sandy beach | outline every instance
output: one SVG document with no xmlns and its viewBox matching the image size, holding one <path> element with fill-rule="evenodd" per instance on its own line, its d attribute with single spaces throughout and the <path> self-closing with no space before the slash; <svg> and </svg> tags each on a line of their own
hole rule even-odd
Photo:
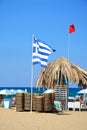
<svg viewBox="0 0 87 130">
<path fill-rule="evenodd" d="M 6 109 L 2 107 L 0 107 L 0 118 L 1 116 L 0 125 L 0 130 L 87 130 L 87 111 L 65 111 L 61 114 L 55 113 L 48 113 L 32 112 L 27 111 L 23 112 L 17 112 L 15 108 L 16 107 L 14 107 L 10 109 Z"/>
</svg>

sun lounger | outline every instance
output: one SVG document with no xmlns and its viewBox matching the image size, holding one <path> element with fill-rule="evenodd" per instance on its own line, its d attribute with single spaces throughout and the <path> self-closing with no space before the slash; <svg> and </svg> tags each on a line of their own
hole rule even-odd
<svg viewBox="0 0 87 130">
<path fill-rule="evenodd" d="M 74 104 L 74 110 L 77 109 L 79 109 L 79 112 L 81 110 L 81 106 L 79 101 L 75 101 Z"/>
<path fill-rule="evenodd" d="M 74 101 L 76 102 L 68 102 L 68 111 L 70 109 L 74 110 L 79 109 L 80 112 L 81 109 L 80 102 L 78 101 Z"/>
<path fill-rule="evenodd" d="M 74 109 L 74 102 L 68 102 L 68 110 L 71 109 L 75 110 Z"/>
<path fill-rule="evenodd" d="M 62 105 L 60 101 L 54 101 L 54 107 L 58 112 L 62 112 L 63 110 L 62 109 Z"/>
</svg>

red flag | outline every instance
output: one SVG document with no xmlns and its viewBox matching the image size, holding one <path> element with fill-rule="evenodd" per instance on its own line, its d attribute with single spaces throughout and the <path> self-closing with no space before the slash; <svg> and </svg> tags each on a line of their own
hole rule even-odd
<svg viewBox="0 0 87 130">
<path fill-rule="evenodd" d="M 73 24 L 69 26 L 69 33 L 75 32 L 75 28 L 74 24 Z"/>
</svg>

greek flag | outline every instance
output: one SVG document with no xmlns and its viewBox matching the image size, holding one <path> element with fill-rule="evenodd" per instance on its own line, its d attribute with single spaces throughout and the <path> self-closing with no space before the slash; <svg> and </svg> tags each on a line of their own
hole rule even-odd
<svg viewBox="0 0 87 130">
<path fill-rule="evenodd" d="M 38 39 L 34 38 L 33 41 L 33 59 L 32 60 L 33 64 L 37 64 L 40 63 L 42 67 L 46 67 L 47 65 L 48 59 L 50 54 L 56 51 L 53 49 L 48 45 L 42 41 Z"/>
</svg>

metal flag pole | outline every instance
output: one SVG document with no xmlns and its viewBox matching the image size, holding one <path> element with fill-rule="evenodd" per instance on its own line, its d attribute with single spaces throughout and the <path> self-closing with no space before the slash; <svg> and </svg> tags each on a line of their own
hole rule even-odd
<svg viewBox="0 0 87 130">
<path fill-rule="evenodd" d="M 70 58 L 70 34 L 68 32 L 68 61 Z M 66 111 L 68 107 L 67 108 L 68 100 L 67 96 L 68 94 L 68 87 L 67 90 L 66 101 L 64 102 L 66 102 L 65 107 Z M 68 80 L 67 85 L 69 88 L 69 82 Z"/>
<path fill-rule="evenodd" d="M 33 64 L 31 59 L 31 107 L 30 111 L 32 112 L 32 99 L 33 87 Z M 32 60 L 33 58 L 33 43 L 34 35 L 32 35 Z"/>
<path fill-rule="evenodd" d="M 68 61 L 70 57 L 70 34 L 74 32 L 75 32 L 75 28 L 74 24 L 71 24 L 69 27 L 68 40 Z"/>
<path fill-rule="evenodd" d="M 70 34 L 68 34 L 68 61 L 70 57 Z"/>
</svg>

